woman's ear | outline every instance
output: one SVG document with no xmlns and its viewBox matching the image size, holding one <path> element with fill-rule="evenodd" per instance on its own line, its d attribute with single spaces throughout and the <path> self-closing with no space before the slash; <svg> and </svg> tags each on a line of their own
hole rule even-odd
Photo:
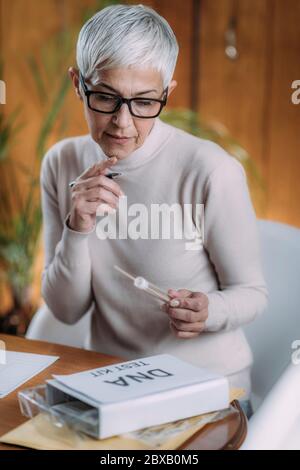
<svg viewBox="0 0 300 470">
<path fill-rule="evenodd" d="M 80 100 L 82 100 L 83 99 L 80 91 L 79 84 L 79 80 L 78 71 L 77 69 L 73 67 L 69 67 L 68 72 L 69 75 L 74 87 L 76 95 L 77 95 Z"/>
<path fill-rule="evenodd" d="M 177 86 L 177 82 L 176 80 L 172 80 L 170 83 L 169 87 L 168 88 L 168 98 L 172 92 L 176 87 Z"/>
</svg>

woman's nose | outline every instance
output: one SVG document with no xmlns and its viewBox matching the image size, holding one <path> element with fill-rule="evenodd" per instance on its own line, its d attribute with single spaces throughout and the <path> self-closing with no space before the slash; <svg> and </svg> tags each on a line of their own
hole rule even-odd
<svg viewBox="0 0 300 470">
<path fill-rule="evenodd" d="M 113 122 L 119 127 L 123 128 L 127 128 L 131 124 L 132 118 L 127 104 L 123 103 L 120 108 L 113 116 Z"/>
</svg>

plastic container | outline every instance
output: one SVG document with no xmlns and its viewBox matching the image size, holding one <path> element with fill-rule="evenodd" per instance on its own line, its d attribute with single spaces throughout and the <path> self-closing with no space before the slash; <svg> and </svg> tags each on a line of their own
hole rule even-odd
<svg viewBox="0 0 300 470">
<path fill-rule="evenodd" d="M 78 432 L 82 432 L 96 438 L 98 434 L 98 413 L 96 409 L 88 405 L 77 400 L 70 400 L 61 404 L 50 406 L 47 401 L 47 392 L 46 385 L 40 385 L 35 387 L 23 390 L 18 393 L 19 403 L 22 415 L 31 418 L 42 412 L 47 413 L 54 425 L 60 427 L 67 425 L 71 427 Z"/>
</svg>

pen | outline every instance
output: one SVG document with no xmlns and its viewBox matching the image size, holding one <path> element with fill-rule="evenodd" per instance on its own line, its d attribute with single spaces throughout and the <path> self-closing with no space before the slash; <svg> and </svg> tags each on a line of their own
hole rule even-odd
<svg viewBox="0 0 300 470">
<path fill-rule="evenodd" d="M 106 175 L 105 176 L 111 179 L 115 178 L 114 177 L 122 175 L 122 173 L 112 172 L 114 173 L 110 173 Z"/>
<path fill-rule="evenodd" d="M 111 179 L 113 179 L 115 177 L 122 175 L 122 173 L 113 172 L 105 175 L 103 175 Z M 69 182 L 69 187 L 71 188 L 76 184 L 76 180 Z"/>
</svg>

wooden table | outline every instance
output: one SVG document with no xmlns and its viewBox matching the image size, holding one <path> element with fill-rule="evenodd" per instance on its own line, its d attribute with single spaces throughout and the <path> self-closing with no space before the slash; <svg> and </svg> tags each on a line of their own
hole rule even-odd
<svg viewBox="0 0 300 470">
<path fill-rule="evenodd" d="M 27 420 L 21 413 L 19 407 L 17 393 L 20 389 L 28 388 L 42 383 L 47 379 L 51 378 L 53 374 L 68 374 L 121 362 L 122 358 L 102 354 L 95 352 L 39 341 L 35 341 L 7 335 L 0 335 L 0 339 L 5 342 L 7 350 L 32 353 L 52 355 L 56 355 L 60 357 L 55 363 L 27 382 L 6 397 L 0 400 L 0 436 L 6 433 Z M 245 438 L 247 430 L 247 420 L 239 405 L 236 401 L 232 403 L 238 409 L 238 413 L 219 422 L 207 425 L 182 446 L 181 449 L 205 450 L 209 449 L 213 450 L 222 449 L 230 450 L 239 448 L 243 442 Z M 0 450 L 22 449 L 20 447 L 5 445 L 0 443 Z"/>
</svg>

